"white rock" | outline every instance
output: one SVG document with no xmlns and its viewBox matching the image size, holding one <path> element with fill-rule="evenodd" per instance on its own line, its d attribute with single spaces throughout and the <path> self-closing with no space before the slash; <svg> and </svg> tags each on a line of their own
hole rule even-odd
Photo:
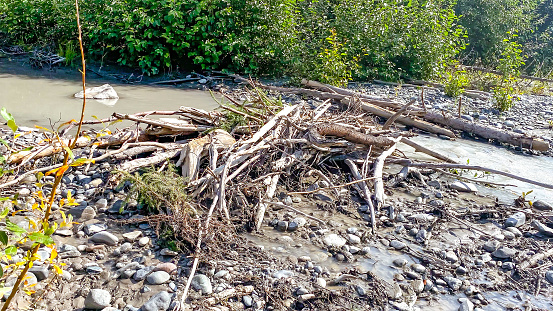
<svg viewBox="0 0 553 311">
<path fill-rule="evenodd" d="M 108 291 L 100 289 L 91 289 L 86 298 L 84 303 L 85 307 L 86 308 L 99 310 L 97 309 L 102 309 L 110 305 L 111 298 L 111 294 Z"/>
<path fill-rule="evenodd" d="M 119 241 L 119 239 L 114 235 L 106 231 L 102 231 L 95 234 L 91 237 L 91 241 L 98 243 L 101 243 L 109 245 L 116 245 Z"/>
<path fill-rule="evenodd" d="M 326 245 L 329 246 L 337 247 L 341 247 L 346 244 L 347 241 L 343 238 L 340 236 L 336 234 L 329 234 L 325 236 L 323 240 Z"/>
<path fill-rule="evenodd" d="M 131 242 L 136 240 L 136 239 L 142 235 L 142 231 L 136 230 L 131 232 L 125 233 L 122 235 L 126 240 Z"/>
<path fill-rule="evenodd" d="M 85 90 L 86 98 L 89 99 L 118 99 L 119 97 L 118 95 L 111 85 L 107 84 L 98 87 L 88 88 Z M 81 91 L 73 95 L 77 98 L 83 98 L 83 91 Z"/>
<path fill-rule="evenodd" d="M 457 181 L 451 184 L 450 183 L 450 188 L 458 191 L 465 192 L 476 192 L 478 191 L 475 185 L 471 183 Z"/>
</svg>

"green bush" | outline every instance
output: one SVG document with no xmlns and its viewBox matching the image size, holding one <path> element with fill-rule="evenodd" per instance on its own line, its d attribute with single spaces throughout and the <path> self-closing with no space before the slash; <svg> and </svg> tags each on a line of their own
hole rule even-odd
<svg viewBox="0 0 553 311">
<path fill-rule="evenodd" d="M 176 66 L 188 69 L 222 69 L 259 74 L 281 74 L 299 77 L 317 77 L 331 83 L 342 83 L 350 77 L 395 80 L 405 77 L 418 78 L 438 77 L 454 59 L 462 47 L 462 32 L 457 26 L 451 0 L 366 0 L 99 0 L 90 0 L 83 3 L 81 10 L 87 53 L 99 59 L 115 60 L 124 65 L 139 66 L 145 73 L 156 74 Z M 13 43 L 64 46 L 74 37 L 72 2 L 60 0 L 14 0 L 0 7 L 0 32 L 8 33 Z"/>
<path fill-rule="evenodd" d="M 450 72 L 446 72 L 446 76 L 444 86 L 444 93 L 449 96 L 456 98 L 464 93 L 465 89 L 469 84 L 469 79 L 467 73 L 463 70 L 459 70 L 455 69 Z"/>
</svg>

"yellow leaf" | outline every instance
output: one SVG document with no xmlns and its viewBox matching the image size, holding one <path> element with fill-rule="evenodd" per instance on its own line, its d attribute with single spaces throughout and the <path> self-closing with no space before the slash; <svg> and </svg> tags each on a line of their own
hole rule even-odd
<svg viewBox="0 0 553 311">
<path fill-rule="evenodd" d="M 56 168 L 54 169 L 53 169 L 49 171 L 44 175 L 47 176 L 48 176 L 52 174 L 57 172 L 60 168 Z"/>
<path fill-rule="evenodd" d="M 63 274 L 63 270 L 57 265 L 54 265 L 55 273 L 59 275 Z"/>
<path fill-rule="evenodd" d="M 32 206 L 33 211 L 34 210 L 37 209 L 39 204 L 38 203 L 34 203 Z"/>
<path fill-rule="evenodd" d="M 56 249 L 54 247 L 51 252 L 50 258 L 49 260 L 51 264 L 52 262 L 55 258 L 56 258 L 58 254 Z"/>
<path fill-rule="evenodd" d="M 28 217 L 29 225 L 29 229 L 36 229 L 34 230 L 38 229 L 38 227 L 35 221 L 29 218 Z"/>
<path fill-rule="evenodd" d="M 65 165 L 60 168 L 59 169 L 56 174 L 56 177 L 62 176 L 69 167 L 69 165 Z"/>
<path fill-rule="evenodd" d="M 46 128 L 41 126 L 35 125 L 36 128 L 41 129 L 48 132 L 52 132 L 52 131 Z"/>
</svg>

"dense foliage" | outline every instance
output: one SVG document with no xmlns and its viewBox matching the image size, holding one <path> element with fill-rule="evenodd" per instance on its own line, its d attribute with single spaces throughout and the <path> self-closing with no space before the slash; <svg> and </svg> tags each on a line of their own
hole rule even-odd
<svg viewBox="0 0 553 311">
<path fill-rule="evenodd" d="M 460 40 L 462 32 L 456 25 L 456 18 L 450 0 L 373 0 L 365 1 L 343 0 L 98 0 L 90 0 L 82 3 L 83 24 L 88 53 L 98 58 L 115 60 L 124 65 L 139 66 L 147 73 L 156 73 L 177 67 L 209 69 L 224 68 L 246 72 L 288 74 L 300 77 L 316 78 L 339 84 L 352 76 L 396 79 L 403 75 L 418 78 L 429 78 L 440 74 L 453 59 L 463 45 Z M 8 34 L 14 44 L 65 46 L 75 38 L 74 15 L 71 0 L 13 0 L 0 7 L 0 31 Z"/>
</svg>

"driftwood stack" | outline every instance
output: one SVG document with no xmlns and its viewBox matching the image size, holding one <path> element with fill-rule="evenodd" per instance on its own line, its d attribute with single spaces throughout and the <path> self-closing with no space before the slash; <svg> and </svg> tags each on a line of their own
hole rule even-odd
<svg viewBox="0 0 553 311">
<path fill-rule="evenodd" d="M 324 191 L 339 203 L 343 195 L 341 188 L 357 191 L 358 199 L 369 206 L 371 218 L 370 225 L 374 231 L 378 226 L 376 214 L 386 203 L 386 183 L 395 184 L 411 170 L 418 168 L 457 168 L 489 171 L 548 188 L 552 186 L 487 168 L 457 164 L 454 160 L 431 150 L 431 146 L 421 146 L 408 139 L 415 133 L 393 129 L 394 122 L 402 123 L 423 131 L 451 137 L 457 136 L 452 130 L 468 131 L 483 137 L 537 150 L 547 150 L 549 145 L 541 140 L 474 124 L 448 115 L 426 111 L 423 105 L 406 104 L 393 100 L 373 97 L 311 81 L 303 81 L 303 84 L 314 89 L 273 87 L 250 82 L 251 88 L 243 101 L 223 93 L 229 104 L 220 104 L 227 112 L 210 112 L 182 106 L 178 111 L 153 111 L 127 115 L 115 113 L 109 119 L 88 121 L 84 124 L 104 124 L 104 130 L 81 136 L 76 146 L 104 152 L 96 157 L 92 151 L 89 158 L 97 162 L 111 160 L 118 170 L 135 171 L 143 167 L 152 166 L 178 157 L 177 166 L 181 169 L 183 180 L 188 185 L 190 201 L 200 203 L 199 216 L 201 220 L 192 275 L 197 267 L 202 239 L 209 230 L 210 220 L 214 215 L 229 223 L 251 223 L 250 230 L 260 230 L 269 207 L 284 208 L 322 223 L 326 222 L 298 209 L 274 200 L 279 193 L 313 193 Z M 58 141 L 48 133 L 43 133 L 45 139 L 30 150 L 12 154 L 7 161 L 15 168 L 21 168 L 24 172 L 9 180 L 3 180 L 0 189 L 16 184 L 30 174 L 53 169 L 61 165 L 53 163 L 37 168 L 41 158 L 50 157 L 63 150 L 64 133 L 69 133 L 74 124 L 69 122 L 60 133 L 62 140 Z M 402 142 L 437 159 L 436 163 L 422 163 L 409 160 L 395 150 Z M 313 104 L 299 100 L 290 105 L 286 105 L 265 93 L 262 89 L 274 92 L 297 94 L 314 97 Z M 127 120 L 146 126 L 137 126 L 112 133 L 105 126 L 122 120 Z M 404 165 L 405 169 L 395 176 L 384 176 L 384 163 L 396 163 Z M 242 120 L 234 125 L 230 133 L 222 129 L 232 118 Z M 377 122 L 375 116 L 389 120 L 383 125 Z M 186 285 L 183 302 L 187 295 L 190 284 Z"/>
</svg>

